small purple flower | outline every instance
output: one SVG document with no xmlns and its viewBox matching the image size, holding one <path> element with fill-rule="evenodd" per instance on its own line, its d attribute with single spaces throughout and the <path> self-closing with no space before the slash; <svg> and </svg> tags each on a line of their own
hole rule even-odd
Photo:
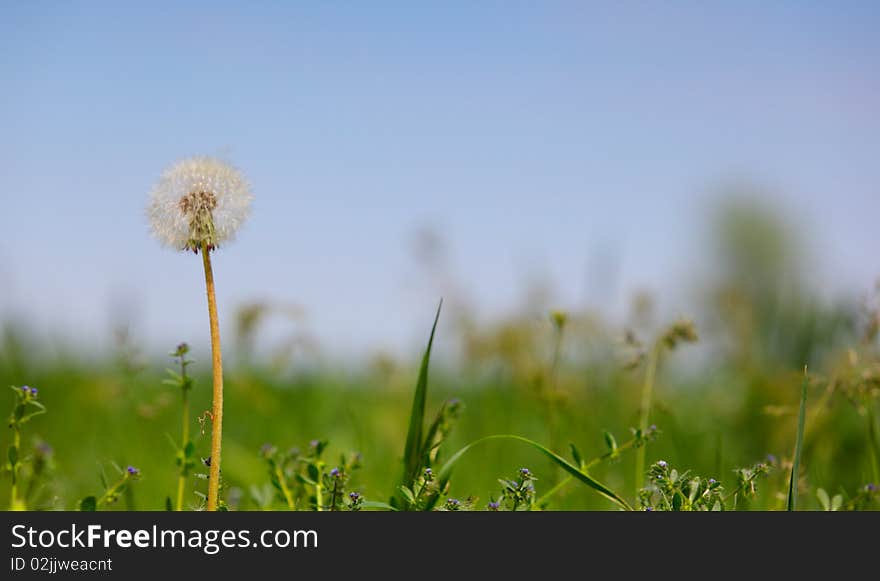
<svg viewBox="0 0 880 581">
<path fill-rule="evenodd" d="M 530 476 L 531 474 L 529 469 L 527 468 L 521 468 L 519 471 L 521 477 L 526 478 Z"/>
<path fill-rule="evenodd" d="M 654 511 L 654 508 L 649 506 L 650 507 L 646 507 L 645 511 Z"/>
<path fill-rule="evenodd" d="M 657 430 L 657 428 L 656 424 L 651 424 L 647 430 L 652 432 Z"/>
<path fill-rule="evenodd" d="M 876 488 L 875 484 L 871 483 L 869 483 L 866 488 L 869 492 L 873 492 L 877 489 Z"/>
<path fill-rule="evenodd" d="M 451 498 L 446 501 L 446 505 L 448 509 L 452 510 L 456 510 L 461 507 L 461 503 L 458 499 L 452 498 Z"/>
<path fill-rule="evenodd" d="M 266 456 L 270 455 L 273 450 L 274 446 L 269 443 L 265 443 L 261 446 L 260 451 L 261 455 Z"/>
<path fill-rule="evenodd" d="M 335 478 L 339 477 L 340 476 L 340 472 L 339 468 L 334 468 L 330 471 L 330 475 Z"/>
<path fill-rule="evenodd" d="M 777 464 L 777 460 L 778 461 L 776 456 L 772 454 L 768 454 L 766 458 L 767 461 L 772 465 L 773 465 Z"/>
<path fill-rule="evenodd" d="M 309 446 L 313 448 L 317 448 L 319 446 L 320 442 L 319 440 L 315 439 L 314 439 L 310 441 Z"/>
<path fill-rule="evenodd" d="M 661 460 L 657 462 L 657 465 L 664 469 L 667 468 L 668 465 L 666 461 L 662 460 Z"/>
<path fill-rule="evenodd" d="M 352 503 L 357 503 L 360 501 L 361 495 L 357 492 L 352 491 L 349 495 L 350 499 L 351 499 Z"/>
<path fill-rule="evenodd" d="M 496 501 L 493 501 L 488 503 L 488 509 L 492 511 L 498 511 L 500 507 L 500 503 Z"/>
<path fill-rule="evenodd" d="M 140 472 L 140 470 L 130 465 L 126 469 L 128 474 L 132 476 L 138 475 Z"/>
<path fill-rule="evenodd" d="M 33 397 L 37 397 L 38 393 L 38 392 L 37 388 L 32 388 L 34 387 L 30 388 L 30 392 Z"/>
<path fill-rule="evenodd" d="M 708 484 L 711 485 L 717 484 L 716 483 L 717 481 L 713 478 L 711 478 L 708 480 Z"/>
<path fill-rule="evenodd" d="M 424 474 L 426 478 L 430 478 L 433 476 L 433 472 L 431 468 L 426 468 L 424 472 Z"/>
</svg>

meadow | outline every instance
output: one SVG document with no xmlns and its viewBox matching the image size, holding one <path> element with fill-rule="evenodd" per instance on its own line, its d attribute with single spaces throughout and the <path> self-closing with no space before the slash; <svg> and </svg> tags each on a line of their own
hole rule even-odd
<svg viewBox="0 0 880 581">
<path fill-rule="evenodd" d="M 880 474 L 876 411 L 880 385 L 877 299 L 821 301 L 790 266 L 796 263 L 770 226 L 761 231 L 759 216 L 728 216 L 720 234 L 719 275 L 703 288 L 691 317 L 669 317 L 655 309 L 650 295 L 636 297 L 623 324 L 591 311 L 561 311 L 539 301 L 489 323 L 452 300 L 440 310 L 435 333 L 455 340 L 455 356 L 421 360 L 379 355 L 362 367 L 297 365 L 306 355 L 275 363 L 247 348 L 265 315 L 258 306 L 243 306 L 236 314 L 236 336 L 227 338 L 221 503 L 226 510 L 780 510 L 857 510 L 878 508 Z M 7 322 L 0 343 L 0 383 L 13 388 L 4 397 L 11 411 L 10 429 L 1 441 L 8 453 L 0 493 L 19 509 L 147 510 L 204 509 L 210 450 L 211 370 L 209 354 L 170 344 L 167 355 L 139 352 L 135 338 L 119 335 L 116 352 L 97 356 L 31 336 L 24 325 Z M 424 346 L 428 345 L 435 304 L 425 312 Z"/>
</svg>

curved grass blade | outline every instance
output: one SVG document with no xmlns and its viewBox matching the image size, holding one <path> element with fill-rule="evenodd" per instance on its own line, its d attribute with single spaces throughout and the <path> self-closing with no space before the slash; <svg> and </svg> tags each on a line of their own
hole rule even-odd
<svg viewBox="0 0 880 581">
<path fill-rule="evenodd" d="M 477 440 L 465 446 L 453 455 L 449 459 L 438 472 L 439 489 L 443 489 L 448 481 L 453 467 L 468 451 L 478 444 L 492 440 L 503 439 L 518 441 L 530 445 L 552 460 L 573 477 L 616 504 L 625 510 L 633 510 L 631 506 L 621 497 L 613 491 L 564 459 L 539 443 L 524 437 L 510 434 L 488 436 Z"/>
<path fill-rule="evenodd" d="M 787 511 L 796 511 L 798 492 L 798 475 L 802 451 L 805 422 L 805 415 L 808 379 L 807 371 L 805 366 L 804 373 L 804 379 L 802 383 L 795 451 L 789 485 L 789 491 L 787 505 Z"/>
<path fill-rule="evenodd" d="M 426 350 L 423 356 L 414 396 L 404 454 L 404 468 L 403 485 L 409 487 L 414 481 L 421 466 L 421 458 L 423 435 L 423 428 L 427 394 L 428 372 L 431 350 L 442 305 L 442 298 L 437 309 Z"/>
</svg>

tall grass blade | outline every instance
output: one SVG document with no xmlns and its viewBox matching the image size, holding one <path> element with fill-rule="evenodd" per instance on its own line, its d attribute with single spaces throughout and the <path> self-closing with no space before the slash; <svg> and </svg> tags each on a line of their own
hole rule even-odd
<svg viewBox="0 0 880 581">
<path fill-rule="evenodd" d="M 613 491 L 561 457 L 539 443 L 521 436 L 506 434 L 488 436 L 477 440 L 465 446 L 453 455 L 449 459 L 438 472 L 437 477 L 440 490 L 444 489 L 449 479 L 453 467 L 468 451 L 478 444 L 492 440 L 501 439 L 507 439 L 525 443 L 535 448 L 550 459 L 576 479 L 625 510 L 633 510 L 631 506 L 621 497 Z"/>
<path fill-rule="evenodd" d="M 805 366 L 804 373 L 804 379 L 802 385 L 796 442 L 792 470 L 790 478 L 787 511 L 796 511 L 798 492 L 798 476 L 802 451 L 805 420 L 806 403 L 808 379 L 807 371 Z"/>
<path fill-rule="evenodd" d="M 414 396 L 404 454 L 404 468 L 403 485 L 410 487 L 414 481 L 421 466 L 422 458 L 423 429 L 427 395 L 428 377 L 428 372 L 431 350 L 442 305 L 442 299 L 440 300 L 435 317 L 427 346 L 422 359 Z"/>
</svg>

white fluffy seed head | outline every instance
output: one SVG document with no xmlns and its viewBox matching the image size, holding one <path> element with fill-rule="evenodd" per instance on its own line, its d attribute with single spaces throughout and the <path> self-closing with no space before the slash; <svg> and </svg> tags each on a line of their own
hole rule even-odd
<svg viewBox="0 0 880 581">
<path fill-rule="evenodd" d="M 204 242 L 211 249 L 234 238 L 236 232 L 249 215 L 252 196 L 249 185 L 240 172 L 229 164 L 210 157 L 193 157 L 179 161 L 165 171 L 151 193 L 147 211 L 153 235 L 166 246 L 179 250 L 198 250 Z"/>
</svg>

